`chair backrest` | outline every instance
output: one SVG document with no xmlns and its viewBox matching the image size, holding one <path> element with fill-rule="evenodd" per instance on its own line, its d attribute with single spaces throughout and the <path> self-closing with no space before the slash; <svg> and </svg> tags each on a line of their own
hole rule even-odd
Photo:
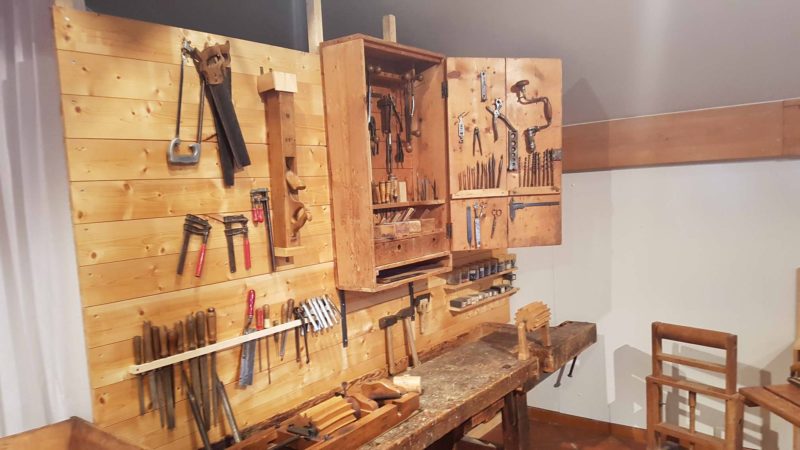
<svg viewBox="0 0 800 450">
<path fill-rule="evenodd" d="M 653 449 L 660 448 L 661 439 L 668 436 L 676 438 L 692 447 L 696 444 L 705 447 L 724 449 L 740 449 L 742 444 L 743 401 L 737 390 L 737 336 L 729 333 L 657 322 L 652 323 L 652 375 L 647 377 L 648 429 L 648 448 Z M 698 393 L 725 401 L 725 440 L 696 432 L 696 397 Z M 682 428 L 675 424 L 669 424 L 662 421 L 661 399 L 663 386 L 667 386 L 688 392 L 689 416 L 689 429 Z M 724 364 L 665 353 L 662 348 L 664 339 L 673 341 L 725 350 Z M 721 388 L 711 385 L 664 374 L 663 362 L 691 367 L 723 374 L 725 379 L 725 387 Z"/>
</svg>

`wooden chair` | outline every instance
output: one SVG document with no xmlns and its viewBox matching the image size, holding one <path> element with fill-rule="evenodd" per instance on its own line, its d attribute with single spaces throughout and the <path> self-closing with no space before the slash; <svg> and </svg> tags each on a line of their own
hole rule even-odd
<svg viewBox="0 0 800 450">
<path fill-rule="evenodd" d="M 702 329 L 656 322 L 652 326 L 652 375 L 647 377 L 647 448 L 650 450 L 661 449 L 666 437 L 677 438 L 682 446 L 730 450 L 742 450 L 743 434 L 743 398 L 737 391 L 737 335 Z M 697 432 L 695 428 L 695 421 L 697 394 L 704 395 L 723 400 L 725 404 L 725 439 Z M 661 408 L 662 390 L 664 386 L 676 388 L 688 392 L 689 418 L 689 429 L 677 425 L 664 422 Z M 692 344 L 725 350 L 725 364 L 719 364 L 662 352 L 662 343 L 663 339 L 684 343 Z M 692 367 L 724 374 L 726 387 L 722 388 L 663 374 L 663 362 Z"/>
<path fill-rule="evenodd" d="M 518 359 L 523 361 L 530 359 L 530 350 L 528 346 L 527 333 L 542 328 L 542 344 L 546 347 L 550 347 L 551 343 L 549 329 L 549 322 L 551 318 L 551 313 L 549 307 L 540 301 L 529 304 L 517 310 L 515 317 L 515 321 L 518 333 Z M 550 372 L 554 371 L 552 357 L 545 359 L 543 370 Z"/>
</svg>

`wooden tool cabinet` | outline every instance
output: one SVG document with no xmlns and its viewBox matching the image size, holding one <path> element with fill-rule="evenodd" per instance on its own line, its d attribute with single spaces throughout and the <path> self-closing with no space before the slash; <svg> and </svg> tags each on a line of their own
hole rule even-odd
<svg viewBox="0 0 800 450">
<path fill-rule="evenodd" d="M 453 58 L 363 35 L 354 35 L 323 43 L 321 47 L 334 233 L 337 287 L 344 290 L 376 292 L 449 271 L 452 266 L 452 252 L 561 244 L 561 60 L 554 59 Z M 387 180 L 385 139 L 381 131 L 378 97 L 391 92 L 402 117 L 404 78 L 412 69 L 423 78 L 415 84 L 415 115 L 412 129 L 421 133 L 411 139 L 411 152 L 405 154 L 405 162 L 391 171 L 398 181 L 405 181 L 408 195 L 404 202 L 374 204 L 372 183 Z M 552 175 L 547 183 L 525 183 L 523 162 L 533 158 L 526 150 L 525 128 L 546 124 L 543 104 L 521 104 L 511 86 L 521 80 L 528 80 L 527 97 L 548 97 L 552 108 L 552 124 L 535 135 L 537 152 L 553 149 Z M 434 219 L 420 232 L 391 239 L 380 238 L 373 229 L 375 214 L 407 208 L 415 208 L 412 219 Z M 495 105 L 495 98 L 502 102 L 501 111 L 517 130 L 519 169 L 508 171 L 508 129 L 502 121 L 497 120 L 498 140 L 493 140 L 492 113 L 486 109 Z M 492 188 L 484 181 L 481 189 L 466 189 L 460 183 L 460 174 L 493 156 L 496 166 Z M 372 114 L 376 121 L 379 153 L 372 156 L 367 121 L 367 76 L 372 87 Z M 466 209 L 483 204 L 481 244 L 478 248 L 473 223 L 468 223 Z M 436 196 L 421 197 L 417 191 L 418 179 L 436 183 Z M 480 72 L 485 72 L 486 100 L 482 101 Z M 477 126 L 481 146 L 473 151 L 473 132 Z M 463 139 L 459 135 L 459 115 L 463 122 Z M 512 210 L 512 203 L 533 205 Z M 370 68 L 380 67 L 381 73 L 369 72 Z"/>
</svg>

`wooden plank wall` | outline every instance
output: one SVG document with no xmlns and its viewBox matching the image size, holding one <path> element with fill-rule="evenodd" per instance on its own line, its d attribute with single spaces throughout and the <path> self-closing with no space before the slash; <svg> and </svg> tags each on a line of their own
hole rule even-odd
<svg viewBox="0 0 800 450">
<path fill-rule="evenodd" d="M 800 100 L 789 100 L 691 111 L 573 125 L 563 128 L 564 172 L 577 172 L 675 164 L 729 161 L 776 158 L 791 158 L 800 156 Z"/>
<path fill-rule="evenodd" d="M 253 164 L 237 175 L 235 188 L 223 188 L 213 142 L 204 144 L 200 165 L 186 168 L 167 167 L 165 151 L 174 132 L 180 43 L 184 36 L 200 47 L 206 42 L 224 42 L 227 38 L 194 31 L 57 8 L 54 17 L 73 216 L 95 424 L 145 448 L 190 449 L 200 445 L 186 400 L 178 393 L 177 426 L 172 432 L 161 428 L 157 414 L 138 415 L 135 380 L 126 373 L 133 361 L 132 337 L 140 333 L 143 320 L 169 326 L 187 314 L 213 306 L 217 309 L 220 341 L 242 333 L 247 289 L 257 290 L 257 305 L 270 304 L 274 320 L 286 298 L 302 299 L 324 293 L 336 298 L 333 273 L 332 234 L 321 77 L 319 56 L 231 38 L 234 101 Z M 269 185 L 264 108 L 256 91 L 256 77 L 262 68 L 296 73 L 299 84 L 296 109 L 299 173 L 308 184 L 302 200 L 311 206 L 313 221 L 302 230 L 306 252 L 295 258 L 294 265 L 280 265 L 278 272 L 270 274 L 263 227 L 251 228 L 253 267 L 229 274 L 225 242 L 218 223 L 212 232 L 202 279 L 191 276 L 199 243 L 190 245 L 185 276 L 175 276 L 184 213 L 249 214 L 249 189 Z M 264 372 L 256 373 L 255 384 L 245 390 L 236 388 L 238 348 L 218 354 L 218 372 L 227 389 L 241 428 L 251 426 L 339 386 L 341 382 L 385 369 L 384 333 L 377 326 L 378 318 L 408 305 L 405 288 L 392 293 L 383 293 L 377 306 L 361 297 L 361 309 L 349 315 L 350 347 L 343 349 L 338 329 L 310 339 L 311 365 L 297 365 L 291 338 L 284 361 L 278 360 L 273 342 L 270 385 Z M 463 333 L 484 321 L 508 322 L 509 300 L 500 301 L 456 317 L 447 312 L 441 278 L 427 283 L 432 296 L 431 333 L 417 338 L 421 352 Z M 194 68 L 187 68 L 181 136 L 189 143 L 195 136 L 197 78 Z M 394 336 L 395 355 L 404 354 L 402 332 Z M 204 134 L 212 135 L 211 117 L 207 109 Z M 219 439 L 224 431 L 214 426 L 211 439 Z"/>
</svg>

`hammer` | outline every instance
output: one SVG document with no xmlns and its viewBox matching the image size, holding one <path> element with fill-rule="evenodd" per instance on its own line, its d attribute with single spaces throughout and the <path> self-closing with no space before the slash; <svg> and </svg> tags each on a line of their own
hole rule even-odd
<svg viewBox="0 0 800 450">
<path fill-rule="evenodd" d="M 395 366 L 392 341 L 391 327 L 397 323 L 398 317 L 394 315 L 379 318 L 379 328 L 385 331 L 386 351 L 388 362 L 388 375 L 394 375 L 394 370 Z"/>
<path fill-rule="evenodd" d="M 397 318 L 402 320 L 404 325 L 406 342 L 413 363 L 413 367 L 418 367 L 420 363 L 415 345 L 413 328 L 411 323 L 411 319 L 414 315 L 414 311 L 412 307 L 408 307 L 401 310 L 396 314 Z"/>
</svg>

